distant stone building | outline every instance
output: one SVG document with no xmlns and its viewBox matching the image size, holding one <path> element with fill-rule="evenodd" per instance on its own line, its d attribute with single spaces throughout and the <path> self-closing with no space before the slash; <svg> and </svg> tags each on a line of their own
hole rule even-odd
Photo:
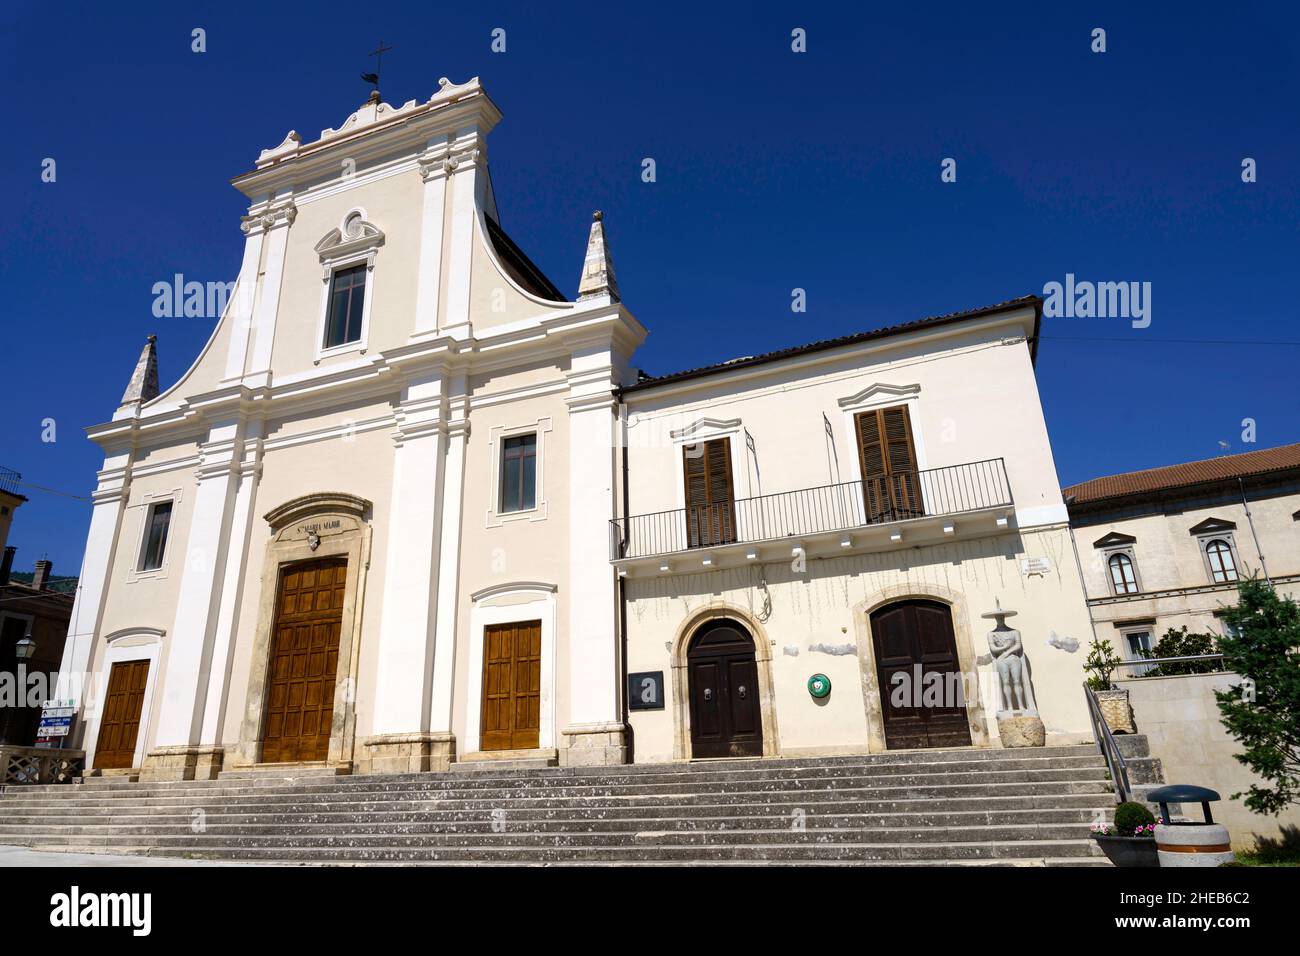
<svg viewBox="0 0 1300 956">
<path fill-rule="evenodd" d="M 1222 610 L 1236 603 L 1237 580 L 1254 574 L 1271 580 L 1281 594 L 1300 597 L 1300 443 L 1268 449 L 1092 479 L 1063 489 L 1081 561 L 1090 611 L 1098 637 L 1108 639 L 1128 659 L 1140 659 L 1142 649 L 1151 649 L 1169 629 L 1185 626 L 1192 632 L 1223 634 Z"/>
<path fill-rule="evenodd" d="M 8 545 L 7 538 L 14 512 L 27 498 L 17 493 L 19 474 L 0 468 L 0 594 L 0 744 L 31 746 L 40 717 L 39 701 L 33 707 L 26 691 L 30 686 L 53 688 L 53 680 L 60 664 L 74 599 L 76 578 L 53 579 L 51 561 L 38 560 L 30 574 L 15 573 L 16 549 Z M 19 658 L 18 643 L 26 638 L 35 643 L 30 657 Z"/>
</svg>

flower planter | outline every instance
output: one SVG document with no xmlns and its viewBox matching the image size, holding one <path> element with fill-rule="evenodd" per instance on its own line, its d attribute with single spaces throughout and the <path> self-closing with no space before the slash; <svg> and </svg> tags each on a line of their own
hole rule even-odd
<svg viewBox="0 0 1300 956">
<path fill-rule="evenodd" d="M 1151 836 L 1137 837 L 1095 834 L 1093 838 L 1101 848 L 1109 860 L 1117 867 L 1159 867 L 1160 863 L 1156 842 Z"/>
<path fill-rule="evenodd" d="M 1102 691 L 1096 691 L 1095 694 L 1101 713 L 1112 733 L 1136 734 L 1129 702 L 1129 691 L 1125 689 L 1113 689 Z"/>
</svg>

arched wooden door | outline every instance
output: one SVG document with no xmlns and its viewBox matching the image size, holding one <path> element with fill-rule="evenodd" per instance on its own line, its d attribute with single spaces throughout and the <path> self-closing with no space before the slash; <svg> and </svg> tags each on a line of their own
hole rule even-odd
<svg viewBox="0 0 1300 956">
<path fill-rule="evenodd" d="M 967 746 L 971 744 L 961 670 L 957 652 L 950 607 L 937 601 L 909 600 L 884 606 L 872 613 L 870 619 L 886 744 L 889 749 Z"/>
<path fill-rule="evenodd" d="M 694 758 L 715 757 L 746 757 L 763 756 L 763 739 L 757 665 L 753 641 L 747 631 L 734 621 L 724 619 L 705 624 L 692 639 L 687 655 L 692 754 Z"/>
</svg>

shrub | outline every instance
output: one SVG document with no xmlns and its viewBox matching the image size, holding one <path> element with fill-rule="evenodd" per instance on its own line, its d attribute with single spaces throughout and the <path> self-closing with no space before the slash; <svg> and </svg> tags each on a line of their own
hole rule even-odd
<svg viewBox="0 0 1300 956">
<path fill-rule="evenodd" d="M 1124 802 L 1117 806 L 1114 816 L 1115 827 L 1120 835 L 1133 836 L 1138 829 L 1154 825 L 1155 818 L 1151 811 L 1144 805 L 1136 802 Z"/>
<path fill-rule="evenodd" d="M 1170 628 L 1153 649 L 1142 654 L 1145 658 L 1153 660 L 1187 656 L 1215 654 L 1215 636 L 1208 634 L 1190 633 L 1184 624 L 1180 629 Z M 1137 673 L 1145 677 L 1170 676 L 1217 672 L 1222 670 L 1222 664 L 1217 661 L 1189 661 L 1158 665 Z"/>
<path fill-rule="evenodd" d="M 1095 691 L 1107 691 L 1113 689 L 1111 674 L 1123 661 L 1116 655 L 1113 647 L 1109 641 L 1104 639 L 1094 639 L 1090 646 L 1089 653 L 1084 663 L 1084 670 L 1091 675 L 1087 679 L 1088 686 Z"/>
</svg>

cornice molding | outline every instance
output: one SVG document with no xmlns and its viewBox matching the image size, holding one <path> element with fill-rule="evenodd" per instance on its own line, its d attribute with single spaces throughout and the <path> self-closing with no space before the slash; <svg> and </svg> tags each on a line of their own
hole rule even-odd
<svg viewBox="0 0 1300 956">
<path fill-rule="evenodd" d="M 369 500 L 348 493 L 336 492 L 320 492 L 297 497 L 267 512 L 263 517 L 274 533 L 297 521 L 319 514 L 346 514 L 364 521 L 366 513 L 374 506 Z"/>
<path fill-rule="evenodd" d="M 325 269 L 325 276 L 329 278 L 329 267 L 333 262 L 366 252 L 372 253 L 385 243 L 385 233 L 375 225 L 364 218 L 364 211 L 355 209 L 347 214 L 340 226 L 330 230 L 313 247 Z M 373 254 L 369 265 L 373 269 Z"/>
<path fill-rule="evenodd" d="M 897 385 L 881 382 L 874 382 L 855 394 L 838 400 L 839 407 L 846 410 L 856 408 L 882 400 L 905 400 L 919 396 L 921 388 L 920 383 L 905 385 Z"/>
</svg>

